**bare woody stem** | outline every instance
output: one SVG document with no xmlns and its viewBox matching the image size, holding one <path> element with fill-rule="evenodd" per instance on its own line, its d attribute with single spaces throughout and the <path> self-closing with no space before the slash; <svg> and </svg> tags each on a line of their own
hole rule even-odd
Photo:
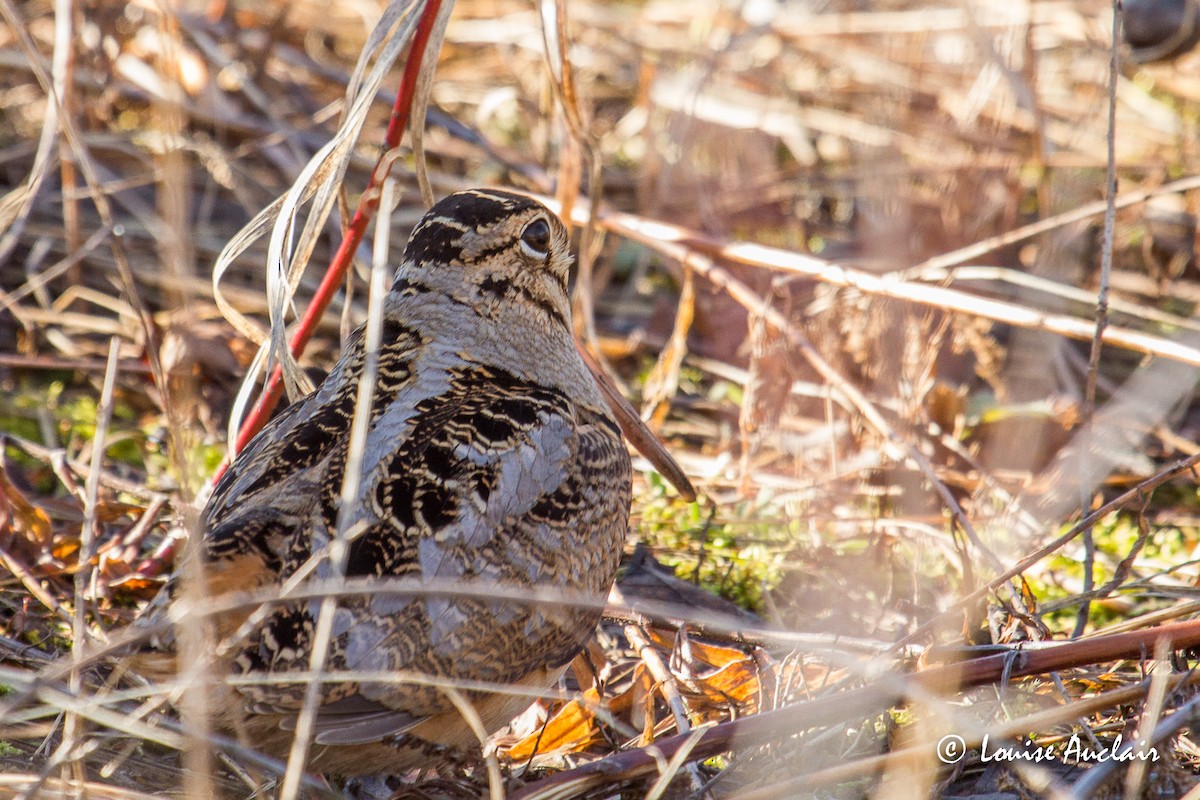
<svg viewBox="0 0 1200 800">
<path fill-rule="evenodd" d="M 290 351 L 295 358 L 301 355 L 335 294 L 341 286 L 368 224 L 380 205 L 378 188 L 386 177 L 393 159 L 387 159 L 387 153 L 397 147 L 406 127 L 424 54 L 441 6 L 441 0 L 426 0 L 409 52 L 400 87 L 391 114 L 382 152 L 366 189 L 361 196 L 357 208 L 340 246 L 290 341 Z M 235 445 L 231 452 L 235 454 L 244 448 L 263 426 L 278 403 L 283 391 L 282 368 L 277 365 L 270 374 L 258 401 L 240 428 Z M 216 477 L 223 473 L 230 459 L 227 455 L 226 462 L 219 468 Z"/>
</svg>

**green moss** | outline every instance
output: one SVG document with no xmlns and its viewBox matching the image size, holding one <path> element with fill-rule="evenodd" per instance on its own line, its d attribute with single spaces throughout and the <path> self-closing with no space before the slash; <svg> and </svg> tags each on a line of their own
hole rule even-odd
<svg viewBox="0 0 1200 800">
<path fill-rule="evenodd" d="M 72 384 L 70 373 L 44 372 L 19 375 L 8 390 L 0 393 L 0 430 L 17 437 L 49 446 L 64 446 L 69 452 L 76 453 L 88 447 L 95 436 L 98 411 L 98 394 L 91 384 Z M 138 428 L 138 412 L 118 396 L 107 432 L 106 459 L 140 468 L 143 464 L 144 436 Z M 48 438 L 43 428 L 45 414 L 49 416 L 52 433 Z"/>
<path fill-rule="evenodd" d="M 761 611 L 764 590 L 775 586 L 781 578 L 784 559 L 793 546 L 796 531 L 773 513 L 761 517 L 751 504 L 739 504 L 730 515 L 718 522 L 710 509 L 667 494 L 660 477 L 654 476 L 649 485 L 656 495 L 640 504 L 637 534 L 641 541 L 651 547 L 663 563 L 674 568 L 681 579 L 692 581 L 709 591 L 750 610 Z"/>
</svg>

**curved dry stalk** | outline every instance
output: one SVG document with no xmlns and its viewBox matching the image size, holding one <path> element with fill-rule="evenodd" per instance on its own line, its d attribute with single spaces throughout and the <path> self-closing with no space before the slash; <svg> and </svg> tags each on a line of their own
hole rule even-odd
<svg viewBox="0 0 1200 800">
<path fill-rule="evenodd" d="M 344 117 L 335 136 L 311 158 L 287 194 L 269 208 L 271 228 L 267 259 L 267 283 L 268 311 L 271 322 L 268 348 L 266 341 L 259 339 L 260 351 L 242 386 L 229 427 L 230 440 L 234 441 L 242 409 L 256 386 L 260 370 L 275 362 L 292 398 L 308 387 L 287 345 L 285 320 L 306 265 L 335 200 L 351 154 L 378 88 L 416 25 L 416 15 L 401 16 L 403 9 L 393 2 L 385 12 L 363 51 L 347 92 Z M 214 295 L 221 310 L 228 316 L 232 308 L 218 295 L 221 275 L 254 239 L 239 235 L 222 252 L 214 269 Z M 292 239 L 301 206 L 315 197 L 298 242 Z M 362 92 L 355 93 L 371 56 L 375 55 L 373 46 L 382 48 Z M 261 214 L 243 230 L 259 228 Z M 370 185 L 364 197 L 371 197 Z M 313 304 L 321 303 L 319 293 Z M 299 353 L 304 346 L 293 346 Z"/>
<path fill-rule="evenodd" d="M 486 745 L 489 735 L 481 717 L 471 702 L 458 688 L 450 686 L 441 687 L 442 693 L 447 697 L 470 727 L 482 748 Z M 494 752 L 485 753 L 485 764 L 487 773 L 489 789 L 489 800 L 504 800 L 505 795 L 502 775 L 500 769 L 498 760 Z"/>
<path fill-rule="evenodd" d="M 340 288 L 368 224 L 379 204 L 379 185 L 391 160 L 377 165 L 342 242 L 289 343 L 285 343 L 284 316 L 319 231 L 331 210 L 353 146 L 380 84 L 396 58 L 411 41 L 408 60 L 385 140 L 384 156 L 397 147 L 408 120 L 426 51 L 441 45 L 431 36 L 444 30 L 444 19 L 453 4 L 426 0 L 418 14 L 415 0 L 405 6 L 398 0 L 392 0 L 370 38 L 347 91 L 347 116 L 337 136 L 314 157 L 288 194 L 269 214 L 261 214 L 245 229 L 255 238 L 275 215 L 269 256 L 268 291 L 271 296 L 271 347 L 262 346 L 254 368 L 244 383 L 230 427 L 233 454 L 240 450 L 263 425 L 280 398 L 285 380 L 293 387 L 300 380 L 294 357 L 303 351 L 334 295 Z M 278 359 L 254 408 L 239 429 L 237 423 L 262 369 L 272 357 Z M 213 275 L 215 289 L 224 270 L 250 241 L 241 236 L 224 250 Z M 294 213 L 302 203 L 313 196 L 317 198 L 299 242 L 293 242 Z M 377 58 L 365 79 L 359 81 L 371 56 Z M 312 187 L 319 175 L 319 187 Z"/>
</svg>

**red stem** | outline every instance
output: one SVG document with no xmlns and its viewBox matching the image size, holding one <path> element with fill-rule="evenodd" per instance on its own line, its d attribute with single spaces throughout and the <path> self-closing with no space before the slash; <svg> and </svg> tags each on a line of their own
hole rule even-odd
<svg viewBox="0 0 1200 800">
<path fill-rule="evenodd" d="M 388 166 L 381 170 L 385 154 L 398 146 L 407 122 L 424 53 L 441 5 L 441 0 L 427 0 L 418 23 L 387 130 L 384 149 L 339 248 L 290 341 L 290 352 L 297 358 L 301 356 L 318 324 L 343 281 L 370 220 L 378 209 L 380 196 L 375 189 L 387 176 Z M 282 367 L 276 366 L 269 375 L 260 398 L 240 428 L 232 453 L 240 452 L 262 428 L 282 396 Z M 214 479 L 219 478 L 227 467 L 231 457 L 227 455 L 225 462 L 218 469 Z"/>
</svg>

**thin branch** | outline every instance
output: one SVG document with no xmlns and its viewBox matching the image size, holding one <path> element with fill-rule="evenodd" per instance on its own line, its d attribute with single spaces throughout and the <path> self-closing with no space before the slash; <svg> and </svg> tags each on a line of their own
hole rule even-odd
<svg viewBox="0 0 1200 800">
<path fill-rule="evenodd" d="M 1100 276 L 1096 302 L 1095 333 L 1091 341 L 1086 380 L 1086 385 L 1081 411 L 1084 430 L 1089 432 L 1093 429 L 1096 395 L 1104 333 L 1108 325 L 1108 297 L 1112 271 L 1116 197 L 1118 190 L 1115 159 L 1117 86 L 1118 76 L 1118 47 L 1120 39 L 1121 15 L 1120 0 L 1112 0 L 1112 36 L 1108 77 L 1108 112 L 1106 138 L 1107 152 L 1106 175 L 1106 206 L 1104 216 Z M 1094 588 L 1095 545 L 1091 529 L 1083 531 L 1084 558 L 1083 563 L 1083 593 L 1085 597 L 1078 610 L 1072 635 L 1075 639 L 1083 634 L 1089 618 L 1091 603 L 1086 597 Z M 1079 500 L 1082 515 L 1090 505 L 1091 487 L 1081 482 Z M 1091 455 L 1086 448 L 1080 448 L 1078 455 L 1081 460 L 1089 459 Z M 1088 471 L 1085 463 L 1081 468 L 1081 474 Z"/>
</svg>

